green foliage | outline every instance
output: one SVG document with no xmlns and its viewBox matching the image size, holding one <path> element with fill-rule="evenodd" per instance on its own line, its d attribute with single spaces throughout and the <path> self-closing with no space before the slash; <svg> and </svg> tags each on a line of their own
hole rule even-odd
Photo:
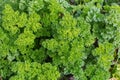
<svg viewBox="0 0 120 80">
<path fill-rule="evenodd" d="M 110 71 L 113 60 L 119 59 L 120 57 L 119 51 L 118 52 L 115 50 L 119 49 L 120 43 L 120 26 L 119 22 L 120 18 L 120 6 L 117 4 L 111 4 L 105 0 L 74 0 L 70 2 L 70 0 L 0 0 L 0 58 L 0 76 L 2 76 L 3 80 L 56 80 L 65 75 L 72 74 L 75 78 L 75 80 L 107 80 L 111 77 L 112 73 Z M 114 73 L 113 77 L 119 75 L 119 69 Z M 118 69 L 118 65 L 116 69 Z"/>
<path fill-rule="evenodd" d="M 38 11 L 44 7 L 44 5 L 43 0 L 19 0 L 19 9 L 22 10 L 29 10 L 29 12 L 31 12 Z"/>
<path fill-rule="evenodd" d="M 55 66 L 53 66 L 49 63 L 42 64 L 42 65 L 36 62 L 31 62 L 33 63 L 26 61 L 24 62 L 18 62 L 13 65 L 11 70 L 17 75 L 15 75 L 10 78 L 10 80 L 35 80 L 33 79 L 38 80 L 57 80 L 57 79 L 60 75 L 58 71 L 57 72 L 57 67 Z"/>
<path fill-rule="evenodd" d="M 114 48 L 112 44 L 108 43 L 104 43 L 104 44 L 101 45 L 101 43 L 98 49 L 97 47 L 93 52 L 93 56 L 96 56 L 98 61 L 99 67 L 104 67 L 105 70 L 109 70 L 111 63 L 111 62 L 114 58 L 112 54 L 114 53 Z M 103 45 L 104 45 L 104 46 L 103 47 Z M 104 55 L 104 56 L 103 57 L 103 55 Z M 108 55 L 109 55 L 109 56 L 108 57 Z"/>
<path fill-rule="evenodd" d="M 120 64 L 117 64 L 116 70 L 115 71 L 113 75 L 113 77 L 114 77 L 119 80 L 120 78 Z"/>
</svg>

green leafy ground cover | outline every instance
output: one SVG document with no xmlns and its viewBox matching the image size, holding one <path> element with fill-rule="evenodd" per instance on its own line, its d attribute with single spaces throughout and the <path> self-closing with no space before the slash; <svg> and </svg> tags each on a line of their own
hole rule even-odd
<svg viewBox="0 0 120 80">
<path fill-rule="evenodd" d="M 0 73 L 1 79 L 6 80 L 70 80 L 70 78 L 73 80 L 107 80 L 114 77 L 120 80 L 120 66 L 119 62 L 120 54 L 119 50 L 120 42 L 120 11 L 119 0 L 0 0 Z"/>
</svg>

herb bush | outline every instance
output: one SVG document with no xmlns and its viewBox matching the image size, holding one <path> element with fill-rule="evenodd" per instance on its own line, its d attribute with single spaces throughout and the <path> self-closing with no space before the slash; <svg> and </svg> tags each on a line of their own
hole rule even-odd
<svg viewBox="0 0 120 80">
<path fill-rule="evenodd" d="M 119 56 L 120 36 L 120 8 L 119 4 L 115 3 L 115 0 L 107 2 L 107 0 L 0 0 L 0 75 L 3 80 L 69 80 L 70 77 L 76 80 L 107 80 L 112 77 L 116 75 L 117 76 L 120 72 L 116 72 L 116 64 L 119 60 L 120 54 Z"/>
</svg>

